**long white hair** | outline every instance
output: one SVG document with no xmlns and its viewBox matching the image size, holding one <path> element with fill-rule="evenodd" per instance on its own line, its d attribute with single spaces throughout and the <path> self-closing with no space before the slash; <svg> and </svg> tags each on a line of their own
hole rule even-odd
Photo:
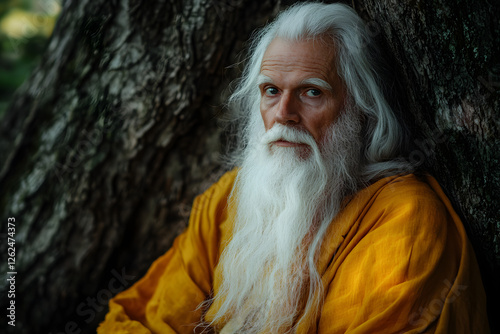
<svg viewBox="0 0 500 334">
<path fill-rule="evenodd" d="M 403 129 L 385 98 L 379 77 L 375 46 L 363 22 L 352 8 L 342 4 L 300 3 L 283 12 L 270 24 L 255 35 L 251 45 L 249 62 L 229 101 L 233 124 L 238 126 L 239 141 L 232 163 L 241 167 L 230 199 L 236 203 L 237 211 L 233 238 L 225 248 L 219 263 L 219 269 L 222 274 L 220 288 L 214 298 L 205 304 L 215 303 L 219 306 L 211 325 L 229 319 L 223 333 L 293 332 L 307 316 L 315 316 L 319 313 L 323 292 L 321 277 L 316 268 L 319 250 L 326 232 L 332 220 L 342 208 L 342 201 L 361 187 L 383 176 L 411 171 L 413 166 L 400 157 L 402 144 L 406 139 Z M 284 150 L 272 158 L 265 156 L 262 140 L 276 127 L 266 132 L 260 113 L 260 96 L 258 81 L 262 59 L 271 41 L 277 37 L 291 41 L 330 38 L 336 52 L 335 66 L 348 91 L 347 103 L 337 122 L 331 127 L 324 147 L 314 148 L 314 139 L 303 139 L 315 150 L 308 167 L 297 160 L 289 165 L 290 155 Z"/>
<path fill-rule="evenodd" d="M 355 107 L 364 115 L 364 155 L 362 176 L 365 184 L 384 176 L 414 171 L 414 166 L 402 157 L 402 150 L 409 142 L 408 131 L 398 119 L 385 97 L 383 89 L 388 84 L 382 81 L 386 76 L 383 72 L 383 60 L 367 26 L 351 7 L 343 4 L 299 3 L 280 13 L 276 19 L 254 35 L 251 42 L 248 63 L 228 102 L 230 112 L 229 121 L 235 128 L 237 143 L 231 158 L 231 164 L 240 165 L 244 155 L 244 149 L 256 134 L 252 132 L 252 122 L 261 122 L 259 113 L 260 94 L 257 83 L 262 59 L 267 48 L 273 39 L 277 37 L 292 41 L 307 39 L 331 38 L 332 45 L 336 48 L 336 66 L 338 74 L 344 83 Z"/>
<path fill-rule="evenodd" d="M 321 277 L 316 268 L 321 242 L 333 219 L 342 208 L 344 199 L 355 192 L 359 185 L 359 165 L 361 153 L 361 121 L 358 112 L 348 104 L 328 130 L 322 144 L 318 145 L 310 134 L 278 123 L 265 133 L 262 125 L 256 124 L 255 132 L 262 133 L 262 137 L 250 143 L 230 197 L 236 208 L 234 229 L 231 241 L 225 246 L 217 270 L 217 279 L 220 284 L 214 299 L 218 309 L 212 321 L 216 323 L 224 319 L 230 319 L 221 333 L 292 333 L 303 319 L 316 317 L 321 305 L 323 293 Z M 312 150 L 307 157 L 303 157 L 296 148 L 274 148 L 269 144 L 278 139 L 304 143 Z"/>
</svg>

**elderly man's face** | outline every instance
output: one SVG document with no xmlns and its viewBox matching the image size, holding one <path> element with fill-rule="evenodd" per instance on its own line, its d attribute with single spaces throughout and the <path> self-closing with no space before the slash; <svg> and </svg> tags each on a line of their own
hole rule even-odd
<svg viewBox="0 0 500 334">
<path fill-rule="evenodd" d="M 312 135 L 317 144 L 321 144 L 329 126 L 334 123 L 344 105 L 345 89 L 343 84 L 337 73 L 334 63 L 334 48 L 320 40 L 291 42 L 276 37 L 271 43 L 265 53 L 262 62 L 259 86 L 261 97 L 260 109 L 266 130 L 272 128 L 276 122 L 305 131 Z M 279 140 L 272 144 L 279 146 L 296 147 L 302 144 Z"/>
</svg>

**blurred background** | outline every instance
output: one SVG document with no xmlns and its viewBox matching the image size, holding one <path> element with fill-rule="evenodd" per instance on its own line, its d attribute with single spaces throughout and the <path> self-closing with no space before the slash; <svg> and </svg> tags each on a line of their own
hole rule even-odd
<svg viewBox="0 0 500 334">
<path fill-rule="evenodd" d="M 16 268 L 19 278 L 16 287 L 16 328 L 0 321 L 0 333 L 52 333 L 69 332 L 94 333 L 98 323 L 104 318 L 115 272 L 140 278 L 154 260 L 164 253 L 187 224 L 192 200 L 215 181 L 224 170 L 219 154 L 232 137 L 227 137 L 219 121 L 224 115 L 222 94 L 241 69 L 248 38 L 254 30 L 273 18 L 279 9 L 298 0 L 156 0 L 152 1 L 108 0 L 0 0 L 0 223 L 16 217 Z M 500 80 L 495 69 L 500 65 L 500 8 L 487 1 L 444 0 L 412 1 L 342 0 L 353 5 L 366 21 L 371 33 L 386 39 L 387 49 L 396 56 L 395 67 L 401 67 L 401 79 L 408 91 L 414 116 L 423 132 L 414 140 L 426 165 L 450 195 L 450 199 L 462 213 L 482 270 L 490 307 L 490 320 L 497 323 L 500 300 L 500 224 L 498 199 L 500 195 L 500 135 Z M 0 274 L 7 272 L 7 251 L 0 253 Z M 7 291 L 7 280 L 0 281 L 0 297 Z M 492 333 L 500 333 L 499 324 L 492 324 Z M 4 223 L 0 227 L 0 237 L 8 232 Z M 0 298 L 0 309 L 6 306 L 7 298 Z M 49 50 L 49 38 L 54 47 Z"/>
<path fill-rule="evenodd" d="M 62 0 L 0 0 L 0 118 L 2 117 L 15 91 L 28 77 L 34 68 L 39 62 L 55 24 L 57 18 L 61 10 Z"/>
</svg>

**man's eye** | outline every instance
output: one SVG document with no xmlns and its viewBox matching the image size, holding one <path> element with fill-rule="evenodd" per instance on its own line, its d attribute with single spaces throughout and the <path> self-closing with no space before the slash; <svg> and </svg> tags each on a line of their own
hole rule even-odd
<svg viewBox="0 0 500 334">
<path fill-rule="evenodd" d="M 269 87 L 268 89 L 267 87 L 265 91 L 267 95 L 274 95 L 278 94 L 278 89 L 274 87 Z"/>
<path fill-rule="evenodd" d="M 310 89 L 306 91 L 306 95 L 311 97 L 315 97 L 321 95 L 321 91 L 317 89 Z"/>
</svg>

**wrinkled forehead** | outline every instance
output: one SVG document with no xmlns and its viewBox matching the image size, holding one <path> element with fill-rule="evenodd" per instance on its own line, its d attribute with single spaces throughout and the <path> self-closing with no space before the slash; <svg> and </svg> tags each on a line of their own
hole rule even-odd
<svg viewBox="0 0 500 334">
<path fill-rule="evenodd" d="M 271 39 L 264 52 L 263 58 L 277 52 L 285 54 L 290 53 L 307 56 L 313 58 L 318 54 L 326 55 L 332 60 L 336 55 L 336 47 L 333 39 L 327 35 L 322 35 L 320 36 L 312 37 L 286 38 L 278 36 Z"/>
<path fill-rule="evenodd" d="M 317 73 L 319 78 L 326 81 L 334 80 L 337 76 L 337 72 L 335 64 L 335 49 L 332 43 L 328 43 L 321 39 L 308 39 L 290 40 L 278 37 L 273 39 L 267 48 L 263 56 L 260 67 L 260 73 L 263 74 L 270 71 L 290 72 L 297 71 Z"/>
</svg>

